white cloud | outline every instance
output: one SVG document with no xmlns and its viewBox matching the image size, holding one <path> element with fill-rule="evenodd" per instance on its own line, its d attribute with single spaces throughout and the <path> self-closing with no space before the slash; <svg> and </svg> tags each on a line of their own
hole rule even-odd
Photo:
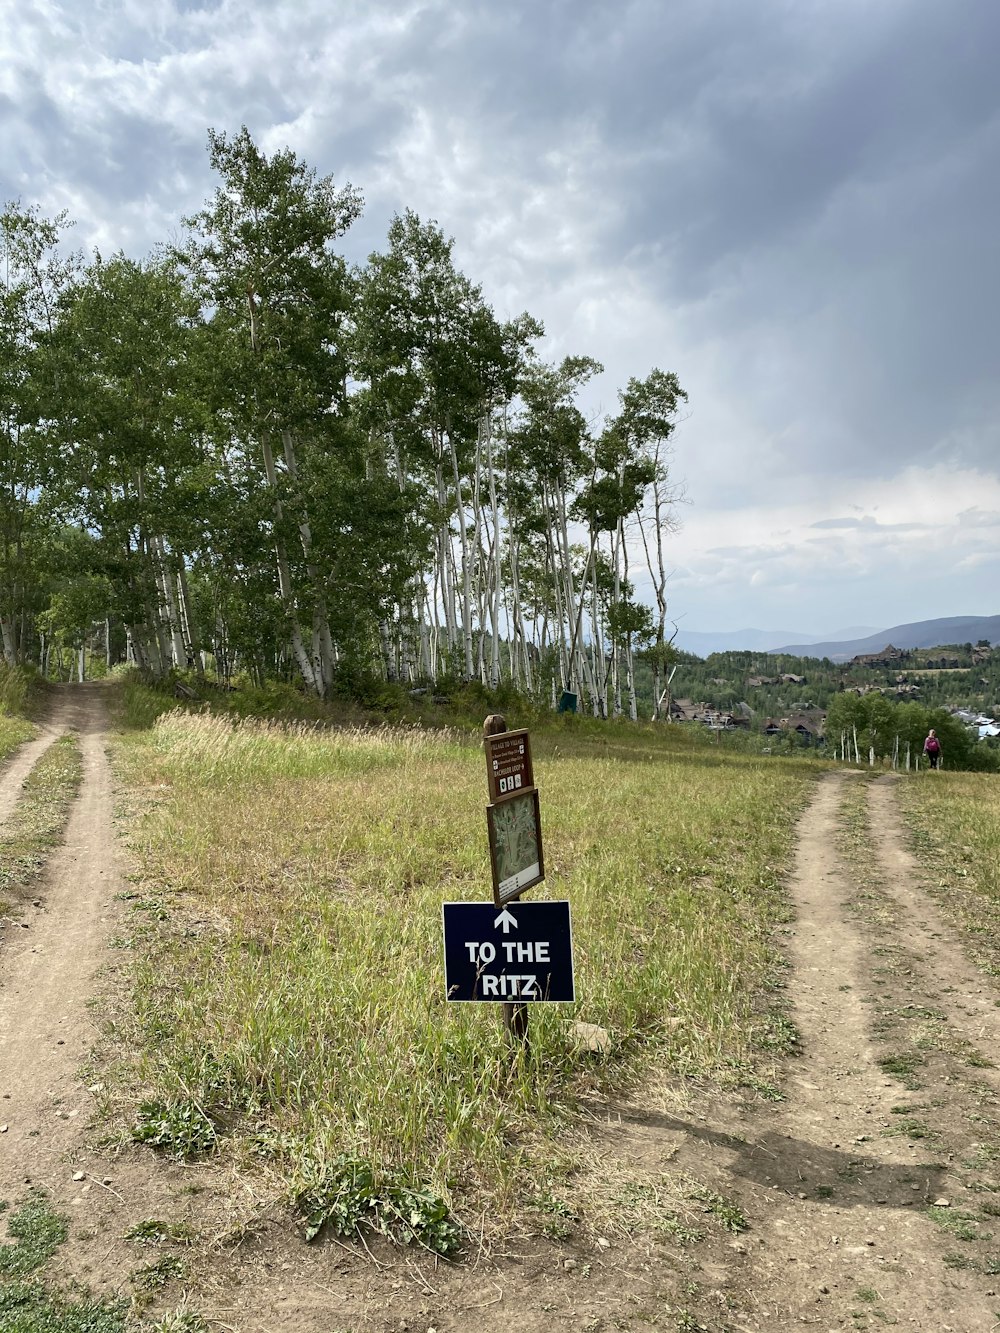
<svg viewBox="0 0 1000 1333">
<path fill-rule="evenodd" d="M 679 569 L 673 581 L 675 613 L 686 615 L 686 628 L 712 628 L 712 611 L 727 604 L 738 604 L 746 614 L 734 618 L 744 623 L 831 623 L 847 618 L 885 624 L 963 610 L 992 614 L 1000 602 L 988 572 L 1000 542 L 1000 478 L 983 472 L 909 467 L 887 483 L 826 477 L 826 497 L 722 511 L 691 509 L 681 532 L 671 539 L 671 552 Z M 832 516 L 861 501 L 862 517 L 834 520 Z M 926 600 L 941 596 L 942 585 L 951 590 L 944 606 Z M 975 521 L 969 522 L 969 498 L 976 496 Z"/>
</svg>

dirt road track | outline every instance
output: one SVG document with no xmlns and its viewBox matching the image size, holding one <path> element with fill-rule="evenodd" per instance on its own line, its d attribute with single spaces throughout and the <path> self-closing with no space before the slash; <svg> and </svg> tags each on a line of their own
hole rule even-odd
<svg viewBox="0 0 1000 1333">
<path fill-rule="evenodd" d="M 950 1025 L 971 1043 L 980 1043 L 987 1052 L 1000 1055 L 1000 1013 L 997 988 L 971 963 L 957 935 L 934 900 L 921 887 L 925 875 L 934 875 L 934 866 L 922 867 L 908 848 L 896 796 L 898 780 L 888 777 L 877 780 L 870 786 L 869 799 L 873 828 L 878 832 L 873 844 L 887 891 L 898 907 L 906 943 L 922 957 L 928 985 L 933 987 L 939 1000 L 942 987 L 953 995 L 947 1006 Z M 981 1076 L 1000 1087 L 1000 1070 L 982 1069 Z"/>
<path fill-rule="evenodd" d="M 170 1172 L 151 1159 L 143 1167 L 97 1155 L 88 1137 L 99 1087 L 88 1082 L 87 1062 L 98 1036 L 91 1006 L 100 973 L 112 957 L 107 945 L 118 906 L 114 899 L 121 886 L 112 819 L 112 788 L 106 752 L 106 716 L 100 687 L 76 686 L 59 692 L 41 737 L 25 746 L 0 778 L 0 816 L 10 817 L 25 777 L 49 744 L 70 729 L 78 734 L 82 757 L 82 779 L 62 843 L 51 857 L 38 890 L 39 907 L 21 903 L 15 917 L 28 928 L 8 929 L 0 943 L 0 1122 L 9 1126 L 0 1137 L 0 1199 L 22 1198 L 28 1185 L 45 1191 L 56 1207 L 69 1213 L 75 1223 L 65 1258 L 66 1268 L 76 1276 L 111 1285 L 121 1277 L 122 1235 L 127 1218 L 146 1215 L 146 1208 L 160 1197 Z M 99 1248 L 87 1242 L 100 1237 Z M 81 1170 L 86 1179 L 73 1181 Z"/>
<path fill-rule="evenodd" d="M 0 1063 L 4 1118 L 10 1128 L 0 1139 L 0 1196 L 8 1198 L 27 1179 L 63 1198 L 83 1125 L 88 1121 L 93 1099 L 80 1082 L 79 1071 L 96 1037 L 87 1006 L 104 952 L 109 906 L 116 889 L 110 819 L 110 783 L 101 734 L 91 726 L 92 711 L 64 698 L 42 739 L 32 743 L 5 776 L 0 799 L 8 808 L 30 765 L 63 730 L 79 725 L 84 775 L 78 799 L 73 804 L 64 842 L 48 864 L 41 908 L 24 907 L 21 914 L 29 929 L 8 933 L 0 963 Z"/>
<path fill-rule="evenodd" d="M 894 1131 L 893 1108 L 906 1098 L 905 1090 L 882 1070 L 872 1030 L 872 939 L 850 906 L 857 888 L 837 846 L 845 784 L 862 780 L 847 773 L 825 777 L 800 827 L 795 869 L 790 889 L 797 920 L 787 948 L 792 970 L 793 1014 L 801 1035 L 802 1055 L 789 1069 L 787 1102 L 771 1116 L 755 1116 L 755 1128 L 773 1119 L 770 1131 L 753 1133 L 729 1169 L 749 1179 L 756 1248 L 746 1286 L 753 1328 L 792 1326 L 796 1323 L 852 1327 L 852 1311 L 866 1317 L 858 1292 L 878 1294 L 877 1308 L 888 1320 L 922 1329 L 986 1330 L 996 1326 L 994 1280 L 944 1267 L 942 1237 L 925 1208 L 955 1187 L 947 1170 Z M 875 788 L 873 846 L 885 848 L 888 822 L 896 817 L 892 787 Z M 915 876 L 908 865 L 902 885 L 899 864 L 886 853 L 891 892 L 905 890 L 909 906 L 913 906 Z M 953 980 L 963 1001 L 988 988 L 967 964 Z M 948 960 L 956 967 L 962 951 L 952 942 Z"/>
</svg>

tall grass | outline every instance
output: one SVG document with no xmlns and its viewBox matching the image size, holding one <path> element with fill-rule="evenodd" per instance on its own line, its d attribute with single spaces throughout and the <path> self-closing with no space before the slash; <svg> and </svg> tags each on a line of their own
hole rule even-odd
<svg viewBox="0 0 1000 1333">
<path fill-rule="evenodd" d="M 334 731 L 230 721 L 174 712 L 118 743 L 119 772 L 142 795 L 128 831 L 151 919 L 166 896 L 167 921 L 145 933 L 137 956 L 141 1084 L 160 1098 L 191 1096 L 230 1126 L 232 1145 L 261 1152 L 298 1186 L 345 1152 L 469 1197 L 508 1203 L 521 1171 L 589 1087 L 628 1084 L 655 1059 L 680 1074 L 749 1073 L 765 1020 L 763 1000 L 779 966 L 771 930 L 785 908 L 780 882 L 790 847 L 792 823 L 807 794 L 811 768 L 783 760 L 726 756 L 681 742 L 671 746 L 650 729 L 557 729 L 535 735 L 535 773 L 541 794 L 547 877 L 540 894 L 572 902 L 578 1003 L 533 1008 L 529 1054 L 514 1061 L 492 1005 L 449 1006 L 444 999 L 440 905 L 443 900 L 490 898 L 484 761 L 477 737 L 456 731 L 389 728 Z M 603 1060 L 578 1052 L 569 1027 L 574 1017 L 602 1025 L 612 1034 L 612 1054 Z"/>
<path fill-rule="evenodd" d="M 0 763 L 4 760 L 15 748 L 34 734 L 34 728 L 25 716 L 31 700 L 34 675 L 23 668 L 12 668 L 0 662 Z"/>
<path fill-rule="evenodd" d="M 374 720 L 402 726 L 417 725 L 432 728 L 458 723 L 466 728 L 475 727 L 485 714 L 500 711 L 509 713 L 511 726 L 525 726 L 539 720 L 539 709 L 530 700 L 506 690 L 490 691 L 474 682 L 438 695 L 425 690 L 410 691 L 405 685 L 365 680 L 353 682 L 358 687 L 346 693 L 335 692 L 323 701 L 287 682 L 273 681 L 259 686 L 238 677 L 231 687 L 221 687 L 214 679 L 192 672 L 172 672 L 168 678 L 156 684 L 148 683 L 134 667 L 115 667 L 111 673 L 121 686 L 119 722 L 127 728 L 145 729 L 160 715 L 179 707 L 192 712 L 207 712 L 224 717 L 309 722 L 337 726 L 370 725 Z"/>
<path fill-rule="evenodd" d="M 981 963 L 998 976 L 1000 971 L 1000 898 L 1000 777 L 994 774 L 949 771 L 925 774 L 902 786 L 904 809 L 919 859 L 930 884 L 973 935 L 975 950 Z"/>
<path fill-rule="evenodd" d="M 23 718 L 10 716 L 0 713 L 0 764 L 22 743 L 34 735 L 34 727 Z"/>
<path fill-rule="evenodd" d="M 19 715 L 31 715 L 45 694 L 45 683 L 37 671 L 31 666 L 18 666 L 12 667 L 0 662 L 0 714 Z"/>
</svg>

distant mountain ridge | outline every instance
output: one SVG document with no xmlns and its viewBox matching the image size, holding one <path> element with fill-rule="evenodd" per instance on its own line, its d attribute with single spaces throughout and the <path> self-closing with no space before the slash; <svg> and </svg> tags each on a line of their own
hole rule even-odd
<svg viewBox="0 0 1000 1333">
<path fill-rule="evenodd" d="M 829 658 L 837 662 L 847 661 L 858 655 L 878 652 L 889 644 L 901 649 L 930 648 L 945 644 L 958 644 L 986 639 L 993 643 L 1000 643 L 1000 615 L 973 617 L 969 616 L 951 617 L 899 625 L 852 640 L 833 640 L 824 642 L 791 644 L 771 651 L 799 657 Z"/>
<path fill-rule="evenodd" d="M 781 643 L 797 640 L 806 640 L 809 636 L 801 632 L 780 630 L 765 630 L 747 628 L 736 631 L 719 632 L 679 630 L 675 643 L 677 648 L 703 658 L 717 652 L 738 651 L 782 651 L 778 647 Z M 865 635 L 877 635 L 882 632 L 871 626 L 854 626 L 839 630 L 829 631 L 829 640 L 846 640 Z"/>
</svg>

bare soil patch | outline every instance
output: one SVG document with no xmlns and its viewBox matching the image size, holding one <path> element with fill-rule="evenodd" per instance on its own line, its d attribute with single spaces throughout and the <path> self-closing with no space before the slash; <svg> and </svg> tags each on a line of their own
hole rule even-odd
<svg viewBox="0 0 1000 1333">
<path fill-rule="evenodd" d="M 102 1082 L 91 1055 L 100 1038 L 88 1002 L 114 985 L 121 873 L 116 853 L 101 691 L 83 688 L 61 699 L 45 737 L 21 751 L 0 781 L 0 812 L 12 808 L 20 783 L 46 742 L 69 724 L 80 730 L 85 777 L 62 844 L 46 871 L 37 918 L 22 939 L 0 945 L 0 1161 L 0 1198 L 12 1200 L 37 1185 L 72 1222 L 56 1276 L 79 1278 L 100 1295 L 141 1292 L 140 1269 L 167 1252 L 178 1257 L 177 1271 L 152 1298 L 149 1311 L 188 1304 L 217 1328 L 250 1333 L 375 1333 L 577 1329 L 759 1330 L 803 1327 L 986 1330 L 998 1326 L 999 1297 L 989 1205 L 1000 1192 L 992 1171 L 1000 1153 L 996 1118 L 997 1072 L 988 1064 L 1000 1027 L 995 989 L 972 965 L 923 891 L 896 813 L 894 786 L 840 773 L 824 777 L 802 822 L 790 895 L 796 918 L 787 933 L 787 986 L 799 1053 L 787 1060 L 782 1102 L 748 1090 L 737 1096 L 652 1078 L 640 1097 L 592 1106 L 580 1192 L 602 1188 L 606 1203 L 599 1224 L 568 1222 L 564 1240 L 522 1231 L 492 1250 L 450 1265 L 418 1250 L 303 1243 L 286 1209 L 213 1165 L 179 1166 L 128 1144 L 121 1125 L 109 1141 L 99 1114 Z M 124 1233 L 152 1217 L 187 1226 L 200 1240 L 193 1246 L 142 1247 Z M 859 793 L 871 801 L 853 851 L 844 849 L 845 801 L 857 803 Z"/>
</svg>

